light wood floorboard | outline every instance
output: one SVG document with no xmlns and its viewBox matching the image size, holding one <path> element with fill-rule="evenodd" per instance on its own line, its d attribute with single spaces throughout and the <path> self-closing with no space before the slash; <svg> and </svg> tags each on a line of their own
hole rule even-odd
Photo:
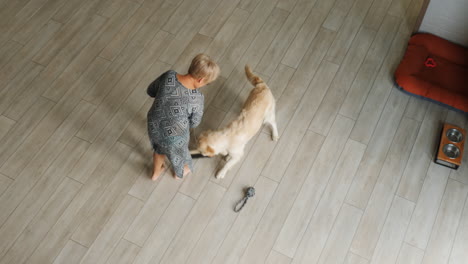
<svg viewBox="0 0 468 264">
<path fill-rule="evenodd" d="M 0 0 L 0 264 L 104 263 L 113 264 L 150 263 L 337 264 L 413 264 L 432 263 L 467 264 L 468 254 L 468 155 L 465 151 L 460 169 L 454 170 L 433 163 L 442 126 L 446 122 L 468 129 L 468 115 L 402 93 L 394 84 L 394 72 L 404 52 L 425 0 Z M 169 68 L 185 74 L 193 57 L 203 51 L 219 64 L 222 73 L 216 81 L 201 89 L 205 96 L 204 116 L 201 125 L 191 131 L 191 147 L 202 130 L 222 128 L 237 117 L 252 88 L 245 76 L 244 68 L 247 63 L 269 86 L 276 100 L 276 117 L 280 138 L 277 142 L 272 140 L 270 127 L 264 126 L 245 146 L 243 158 L 220 180 L 213 176 L 226 161 L 222 157 L 194 159 L 194 172 L 181 180 L 174 180 L 170 164 L 156 181 L 151 181 L 152 151 L 147 134 L 146 115 L 154 100 L 146 94 L 147 85 Z M 256 194 L 238 214 L 233 209 L 248 185 L 256 187 Z"/>
</svg>

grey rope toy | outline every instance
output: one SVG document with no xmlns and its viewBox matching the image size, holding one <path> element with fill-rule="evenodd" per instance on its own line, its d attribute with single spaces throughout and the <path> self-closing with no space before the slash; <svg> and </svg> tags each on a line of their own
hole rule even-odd
<svg viewBox="0 0 468 264">
<path fill-rule="evenodd" d="M 235 213 L 236 212 L 239 212 L 245 205 L 247 202 L 247 200 L 255 195 L 255 191 L 254 187 L 248 187 L 245 193 L 245 195 L 243 199 L 238 202 L 234 208 Z"/>
</svg>

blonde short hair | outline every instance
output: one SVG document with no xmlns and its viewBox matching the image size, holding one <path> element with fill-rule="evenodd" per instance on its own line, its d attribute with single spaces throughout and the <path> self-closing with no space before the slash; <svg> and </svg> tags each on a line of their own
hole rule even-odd
<svg viewBox="0 0 468 264">
<path fill-rule="evenodd" d="M 192 77 L 197 78 L 201 78 L 205 79 L 207 83 L 209 83 L 215 80 L 218 76 L 220 72 L 219 66 L 207 55 L 202 53 L 194 57 L 189 68 L 188 72 Z"/>
</svg>

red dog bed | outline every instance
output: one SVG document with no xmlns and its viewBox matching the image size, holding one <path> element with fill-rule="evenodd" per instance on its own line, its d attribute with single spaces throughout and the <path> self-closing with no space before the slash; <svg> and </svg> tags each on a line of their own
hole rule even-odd
<svg viewBox="0 0 468 264">
<path fill-rule="evenodd" d="M 410 40 L 405 55 L 395 73 L 396 81 L 400 88 L 409 93 L 442 103 L 464 112 L 468 112 L 468 49 L 467 49 L 431 34 L 415 34 Z"/>
</svg>

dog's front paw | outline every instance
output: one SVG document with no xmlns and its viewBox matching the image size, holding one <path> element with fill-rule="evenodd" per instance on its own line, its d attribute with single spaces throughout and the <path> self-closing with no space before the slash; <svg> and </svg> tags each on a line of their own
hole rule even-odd
<svg viewBox="0 0 468 264">
<path fill-rule="evenodd" d="M 219 179 L 223 179 L 225 176 L 226 172 L 222 170 L 218 171 L 218 173 L 216 174 L 216 178 Z"/>
<path fill-rule="evenodd" d="M 278 141 L 279 140 L 279 136 L 273 136 L 272 134 L 272 140 L 274 141 Z"/>
</svg>

